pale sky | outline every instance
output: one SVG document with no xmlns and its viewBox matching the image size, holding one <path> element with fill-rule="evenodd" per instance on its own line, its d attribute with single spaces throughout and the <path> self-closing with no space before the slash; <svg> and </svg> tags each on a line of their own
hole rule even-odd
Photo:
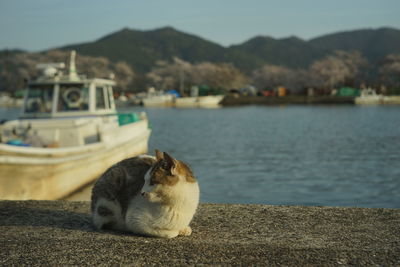
<svg viewBox="0 0 400 267">
<path fill-rule="evenodd" d="M 37 51 L 65 45 L 93 41 L 101 37 L 126 27 L 139 30 L 149 30 L 166 26 L 171 26 L 181 31 L 193 34 L 225 46 L 241 43 L 257 35 L 270 36 L 276 38 L 288 37 L 294 35 L 307 40 L 324 34 L 356 29 L 391 27 L 400 29 L 400 0 L 241 0 L 135 0 L 0 0 L 0 49 L 10 48 L 17 48 L 32 51 Z"/>
</svg>

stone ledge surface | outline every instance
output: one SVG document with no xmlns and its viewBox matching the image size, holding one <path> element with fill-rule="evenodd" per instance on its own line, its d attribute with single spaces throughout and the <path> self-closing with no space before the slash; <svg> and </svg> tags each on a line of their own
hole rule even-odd
<svg viewBox="0 0 400 267">
<path fill-rule="evenodd" d="M 188 237 L 178 237 L 170 240 L 135 236 L 131 234 L 111 232 L 99 232 L 94 230 L 91 224 L 88 202 L 48 201 L 0 201 L 0 266 L 43 265 L 88 265 L 92 266 L 105 265 L 230 265 L 291 265 L 382 265 L 386 266 L 400 265 L 400 210 L 393 209 L 343 208 L 291 206 L 244 205 L 201 204 L 192 224 L 193 234 Z"/>
</svg>

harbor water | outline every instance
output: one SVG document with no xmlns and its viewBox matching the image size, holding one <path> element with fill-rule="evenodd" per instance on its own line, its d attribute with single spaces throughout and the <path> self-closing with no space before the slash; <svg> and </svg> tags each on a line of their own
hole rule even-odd
<svg viewBox="0 0 400 267">
<path fill-rule="evenodd" d="M 152 131 L 149 146 L 150 155 L 156 148 L 168 152 L 175 157 L 190 164 L 201 185 L 201 202 L 288 205 L 349 206 L 391 208 L 400 208 L 400 106 L 352 106 L 352 105 L 322 106 L 251 106 L 214 109 L 179 109 L 171 108 L 159 109 L 131 108 L 120 111 L 147 111 Z M 0 119 L 12 119 L 18 116 L 17 109 L 0 109 Z M 89 200 L 90 190 L 85 191 Z"/>
</svg>

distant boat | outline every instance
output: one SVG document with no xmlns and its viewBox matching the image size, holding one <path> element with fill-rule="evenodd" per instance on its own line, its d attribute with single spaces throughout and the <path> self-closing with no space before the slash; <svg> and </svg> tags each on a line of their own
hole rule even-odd
<svg viewBox="0 0 400 267">
<path fill-rule="evenodd" d="M 87 184 L 92 182 L 109 167 L 122 159 L 147 152 L 150 133 L 146 113 L 117 113 L 113 97 L 113 88 L 115 82 L 111 80 L 95 78 L 89 79 L 76 73 L 75 66 L 75 52 L 72 51 L 69 74 L 65 75 L 60 71 L 64 64 L 48 64 L 39 66 L 44 70 L 44 75 L 29 83 L 20 119 L 6 122 L 0 125 L 0 199 L 20 200 L 35 199 L 60 199 L 69 195 Z"/>
<path fill-rule="evenodd" d="M 175 97 L 173 94 L 170 94 L 163 91 L 156 91 L 155 87 L 150 87 L 145 95 L 141 100 L 144 107 L 169 107 L 173 106 L 174 101 Z"/>
<path fill-rule="evenodd" d="M 383 104 L 390 105 L 399 105 L 400 103 L 400 96 L 396 95 L 391 95 L 393 96 L 384 96 L 383 99 Z"/>
<path fill-rule="evenodd" d="M 355 104 L 360 105 L 374 105 L 383 104 L 383 102 L 384 96 L 376 93 L 376 91 L 370 88 L 366 89 L 364 89 L 361 91 L 361 95 L 355 98 Z"/>
<path fill-rule="evenodd" d="M 204 108 L 211 108 L 218 107 L 222 106 L 220 104 L 223 99 L 226 96 L 222 95 L 210 95 L 208 96 L 199 96 L 198 99 L 198 103 L 199 107 Z"/>
<path fill-rule="evenodd" d="M 21 99 L 13 98 L 7 95 L 0 95 L 0 107 L 11 108 L 18 107 L 18 108 L 22 106 L 22 101 Z"/>
<path fill-rule="evenodd" d="M 207 96 L 187 97 L 181 97 L 176 99 L 175 102 L 175 106 L 178 108 L 216 108 L 221 106 L 220 103 L 225 96 L 223 95 L 211 95 Z"/>
<path fill-rule="evenodd" d="M 164 95 L 159 95 L 147 96 L 147 97 L 142 99 L 143 106 L 148 107 L 169 107 L 173 106 L 174 100 L 174 96 L 170 94 L 162 94 Z"/>
<path fill-rule="evenodd" d="M 175 107 L 182 108 L 189 108 L 198 107 L 198 98 L 196 97 L 180 97 L 175 100 Z"/>
</svg>

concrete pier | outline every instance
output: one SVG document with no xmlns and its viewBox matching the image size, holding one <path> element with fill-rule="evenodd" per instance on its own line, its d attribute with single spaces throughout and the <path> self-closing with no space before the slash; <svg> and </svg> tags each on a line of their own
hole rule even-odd
<svg viewBox="0 0 400 267">
<path fill-rule="evenodd" d="M 192 224 L 193 234 L 188 237 L 178 237 L 170 240 L 135 236 L 131 234 L 111 232 L 97 232 L 92 228 L 89 211 L 89 202 L 46 201 L 0 201 L 0 266 L 45 265 L 55 266 L 66 265 L 88 265 L 92 266 L 107 265 L 162 265 L 166 266 L 179 265 L 225 265 L 265 265 L 269 266 L 284 265 L 292 266 L 307 265 L 368 265 L 378 265 L 389 266 L 400 265 L 400 210 L 390 209 L 346 208 L 287 206 L 201 204 Z"/>
</svg>

